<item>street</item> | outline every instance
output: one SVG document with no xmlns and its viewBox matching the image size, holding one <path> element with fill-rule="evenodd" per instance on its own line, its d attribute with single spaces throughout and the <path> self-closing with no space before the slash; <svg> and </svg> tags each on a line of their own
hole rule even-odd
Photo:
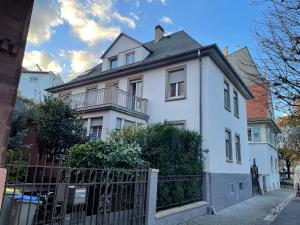
<svg viewBox="0 0 300 225">
<path fill-rule="evenodd" d="M 205 216 L 200 219 L 196 221 L 192 221 L 187 223 L 187 225 L 270 225 L 293 225 L 300 224 L 300 201 L 290 203 L 286 209 L 287 210 L 283 210 L 279 217 L 271 224 L 271 223 L 275 218 L 281 210 L 288 203 L 292 196 L 292 190 L 282 189 L 265 194 L 261 196 L 256 196 L 243 202 L 234 205 L 230 207 L 224 209 L 220 211 L 215 215 L 211 215 Z M 290 220 L 290 214 L 294 216 Z M 298 212 L 297 218 L 295 217 Z"/>
<path fill-rule="evenodd" d="M 298 198 L 297 200 L 293 200 L 293 201 L 289 203 L 287 207 L 283 209 L 283 210 L 278 216 L 271 224 L 272 225 L 300 225 L 300 201 Z"/>
</svg>

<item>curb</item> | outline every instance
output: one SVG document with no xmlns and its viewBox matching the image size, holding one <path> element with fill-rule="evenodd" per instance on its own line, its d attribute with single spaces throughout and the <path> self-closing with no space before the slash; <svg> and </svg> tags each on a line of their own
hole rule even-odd
<svg viewBox="0 0 300 225">
<path fill-rule="evenodd" d="M 291 193 L 288 197 L 288 198 L 281 202 L 276 208 L 272 209 L 272 212 L 266 216 L 263 220 L 264 221 L 266 221 L 271 222 L 275 220 L 276 218 L 280 213 L 292 200 L 294 196 L 294 193 Z"/>
</svg>

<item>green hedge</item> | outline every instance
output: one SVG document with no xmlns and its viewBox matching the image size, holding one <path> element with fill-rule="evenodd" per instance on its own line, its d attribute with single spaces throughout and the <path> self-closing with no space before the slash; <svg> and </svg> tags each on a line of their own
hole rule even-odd
<svg viewBox="0 0 300 225">
<path fill-rule="evenodd" d="M 179 174 L 183 175 L 192 174 L 200 174 L 203 169 L 203 156 L 201 148 L 201 136 L 196 132 L 188 130 L 178 129 L 169 123 L 165 122 L 146 126 L 148 127 L 128 127 L 111 133 L 109 140 L 112 142 L 117 143 L 138 144 L 141 148 L 141 155 L 142 159 L 148 162 L 152 168 L 160 169 L 160 175 L 174 175 Z"/>
<path fill-rule="evenodd" d="M 77 144 L 69 149 L 69 154 L 71 162 L 71 166 L 79 168 L 128 168 L 132 168 L 136 167 L 140 164 L 145 163 L 141 159 L 141 150 L 139 146 L 132 144 L 122 143 L 104 142 L 99 140 L 97 141 L 91 141 L 84 144 Z"/>
</svg>

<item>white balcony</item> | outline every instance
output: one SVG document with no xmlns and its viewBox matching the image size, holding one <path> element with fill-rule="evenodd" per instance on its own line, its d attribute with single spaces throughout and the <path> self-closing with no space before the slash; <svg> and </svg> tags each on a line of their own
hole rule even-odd
<svg viewBox="0 0 300 225">
<path fill-rule="evenodd" d="M 82 93 L 71 95 L 65 98 L 66 102 L 71 105 L 71 107 L 79 111 L 94 109 L 99 109 L 109 107 L 115 107 L 120 109 L 138 113 L 147 114 L 147 104 L 148 100 L 147 99 L 134 96 L 127 92 L 121 90 L 116 87 L 109 87 L 107 88 L 99 89 Z"/>
</svg>

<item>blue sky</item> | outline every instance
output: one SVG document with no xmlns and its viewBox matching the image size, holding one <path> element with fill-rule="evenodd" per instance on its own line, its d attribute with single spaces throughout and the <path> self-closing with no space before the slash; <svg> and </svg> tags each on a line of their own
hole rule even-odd
<svg viewBox="0 0 300 225">
<path fill-rule="evenodd" d="M 230 52 L 247 45 L 255 58 L 255 44 L 253 32 L 257 21 L 262 20 L 262 13 L 266 6 L 254 4 L 252 0 L 136 0 L 36 0 L 33 12 L 23 66 L 30 67 L 37 63 L 45 70 L 52 70 L 61 74 L 62 78 L 66 81 L 74 77 L 83 71 L 100 62 L 100 56 L 121 30 L 142 42 L 152 40 L 154 35 L 154 28 L 158 23 L 164 28 L 166 33 L 172 33 L 183 29 L 202 44 L 217 43 L 221 49 L 228 46 Z"/>
</svg>

